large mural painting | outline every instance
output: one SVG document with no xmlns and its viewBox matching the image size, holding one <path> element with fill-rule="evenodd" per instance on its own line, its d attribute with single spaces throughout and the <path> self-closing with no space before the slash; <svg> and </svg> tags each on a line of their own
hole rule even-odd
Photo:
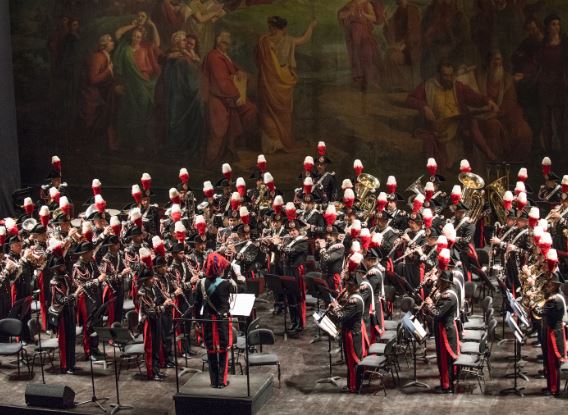
<svg viewBox="0 0 568 415">
<path fill-rule="evenodd" d="M 347 177 L 355 158 L 362 159 L 366 171 L 382 180 L 394 173 L 401 183 L 410 183 L 424 171 L 426 157 L 435 156 L 443 172 L 455 172 L 464 156 L 483 176 L 488 162 L 501 161 L 532 167 L 546 154 L 556 163 L 565 166 L 567 90 L 568 40 L 564 35 L 567 2 L 548 0 L 272 0 L 13 0 L 11 5 L 18 125 L 24 182 L 37 183 L 43 177 L 52 154 L 61 155 L 70 184 L 89 184 L 92 177 L 99 177 L 108 186 L 128 187 L 146 170 L 164 187 L 175 182 L 180 167 L 187 167 L 196 185 L 207 176 L 221 176 L 220 163 L 228 162 L 243 175 L 253 170 L 258 153 L 265 154 L 272 174 L 283 189 L 297 186 L 304 156 L 315 153 L 318 141 L 325 141 L 333 170 Z"/>
</svg>

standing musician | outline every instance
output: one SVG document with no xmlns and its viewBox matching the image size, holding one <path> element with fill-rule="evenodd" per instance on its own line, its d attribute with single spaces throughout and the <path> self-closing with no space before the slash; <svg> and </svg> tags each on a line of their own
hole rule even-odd
<svg viewBox="0 0 568 415">
<path fill-rule="evenodd" d="M 395 192 L 387 195 L 387 203 L 386 210 L 391 217 L 390 220 L 390 226 L 395 229 L 401 232 L 405 230 L 407 226 L 408 216 L 407 212 L 404 210 L 399 208 L 397 203 L 404 200 L 399 194 Z"/>
<path fill-rule="evenodd" d="M 130 296 L 134 301 L 134 302 L 137 311 L 138 310 L 137 295 L 137 290 L 138 286 L 137 279 L 142 270 L 139 253 L 140 249 L 143 245 L 143 236 L 142 229 L 133 225 L 126 232 L 124 238 L 128 243 L 124 251 L 124 259 L 126 267 L 130 269 L 132 273 L 131 289 Z"/>
<path fill-rule="evenodd" d="M 436 346 L 437 360 L 440 377 L 440 386 L 436 387 L 437 393 L 453 393 L 454 389 L 454 367 L 453 365 L 459 354 L 459 335 L 456 323 L 459 317 L 458 301 L 458 297 L 453 288 L 453 275 L 451 271 L 444 270 L 439 273 L 438 278 L 436 282 L 437 294 L 434 301 L 431 296 L 426 298 L 426 313 L 432 317 L 434 321 L 434 331 Z"/>
<path fill-rule="evenodd" d="M 228 352 L 233 343 L 233 333 L 230 313 L 230 294 L 238 292 L 236 284 L 232 279 L 223 278 L 230 265 L 224 257 L 216 253 L 210 253 L 207 258 L 205 266 L 205 277 L 199 282 L 196 293 L 196 316 L 212 321 L 203 321 L 203 336 L 208 356 L 208 366 L 212 388 L 223 388 L 228 386 Z"/>
<path fill-rule="evenodd" d="M 397 273 L 404 276 L 412 288 L 416 289 L 423 280 L 424 274 L 424 264 L 421 260 L 421 257 L 418 248 L 424 244 L 426 240 L 422 227 L 423 223 L 423 219 L 420 213 L 413 212 L 408 217 L 408 229 L 401 237 L 402 243 L 406 245 L 406 258 L 397 265 Z"/>
<path fill-rule="evenodd" d="M 95 313 L 102 303 L 102 283 L 106 280 L 106 275 L 100 272 L 95 263 L 93 258 L 95 249 L 92 243 L 86 241 L 79 244 L 75 253 L 79 258 L 73 266 L 72 276 L 75 284 L 82 289 L 77 299 L 77 308 L 78 322 L 83 326 L 83 347 L 86 357 L 92 360 L 99 360 L 101 357 L 98 348 L 98 336 L 92 336 L 94 331 L 93 326 L 98 322 L 92 321 Z"/>
<path fill-rule="evenodd" d="M 74 374 L 75 366 L 76 315 L 75 301 L 80 289 L 74 292 L 74 283 L 70 276 L 66 273 L 66 266 L 64 258 L 59 256 L 52 256 L 49 266 L 52 276 L 50 283 L 52 293 L 51 298 L 51 305 L 49 309 L 49 324 L 51 329 L 57 332 L 58 343 L 59 347 L 60 365 L 61 373 Z"/>
<path fill-rule="evenodd" d="M 304 209 L 302 214 L 300 218 L 306 225 L 307 236 L 311 239 L 319 238 L 324 234 L 325 230 L 325 222 L 323 217 L 321 213 L 316 208 L 314 197 L 312 194 L 305 194 L 303 197 Z"/>
<path fill-rule="evenodd" d="M 566 338 L 566 326 L 567 310 L 566 299 L 559 289 L 562 283 L 559 272 L 556 270 L 544 287 L 546 301 L 544 305 L 543 314 L 542 341 L 541 345 L 543 353 L 544 372 L 547 380 L 547 388 L 544 389 L 544 394 L 558 396 L 560 392 L 560 367 L 562 363 L 568 361 Z"/>
<path fill-rule="evenodd" d="M 560 197 L 561 201 L 553 210 L 551 210 L 547 217 L 550 222 L 550 232 L 553 239 L 553 247 L 557 250 L 560 261 L 559 265 L 561 273 L 565 275 L 568 273 L 568 235 L 567 231 L 568 225 L 568 193 L 562 192 Z M 567 181 L 568 177 L 564 177 L 562 182 Z"/>
<path fill-rule="evenodd" d="M 529 234 L 528 221 L 528 213 L 524 210 L 515 214 L 513 211 L 509 212 L 509 216 L 516 215 L 516 227 L 509 234 L 505 233 L 503 240 L 499 238 L 495 237 L 491 239 L 492 244 L 498 246 L 504 253 L 505 265 L 506 285 L 511 291 L 512 295 L 516 298 L 521 287 L 519 276 L 520 271 L 523 265 L 527 264 L 529 252 L 532 248 L 532 242 Z M 508 218 L 507 222 L 512 224 Z"/>
<path fill-rule="evenodd" d="M 286 244 L 281 244 L 280 238 L 275 238 L 274 241 L 282 255 L 282 266 L 284 275 L 294 276 L 297 282 L 298 292 L 288 294 L 289 311 L 292 325 L 290 330 L 298 332 L 304 329 L 306 322 L 306 313 L 305 290 L 303 276 L 304 272 L 303 268 L 309 248 L 308 238 L 300 234 L 301 228 L 305 225 L 301 221 L 294 219 L 288 221 L 286 225 L 289 235 Z"/>
<path fill-rule="evenodd" d="M 364 356 L 364 350 L 362 330 L 362 321 L 364 310 L 364 301 L 360 293 L 359 286 L 354 272 L 349 272 L 344 280 L 347 297 L 346 303 L 340 304 L 335 300 L 330 304 L 330 308 L 333 315 L 338 319 L 341 326 L 342 341 L 347 369 L 347 385 L 346 390 L 351 393 L 355 393 L 358 389 L 359 379 L 357 372 L 357 366 Z"/>
<path fill-rule="evenodd" d="M 326 239 L 324 240 L 320 239 L 316 240 L 316 259 L 319 257 L 321 271 L 323 276 L 327 282 L 329 287 L 335 291 L 338 295 L 342 288 L 341 273 L 343 266 L 343 262 L 345 255 L 345 246 L 338 239 L 339 231 L 336 225 L 328 225 L 326 228 Z"/>
<path fill-rule="evenodd" d="M 338 187 L 334 172 L 327 172 L 327 164 L 331 164 L 331 160 L 325 154 L 316 158 L 316 172 L 313 173 L 313 182 L 314 184 L 313 191 L 318 197 L 322 204 L 338 200 Z"/>
<path fill-rule="evenodd" d="M 177 301 L 176 297 L 182 296 L 183 292 L 182 288 L 177 285 L 175 278 L 172 274 L 168 272 L 166 259 L 162 256 L 155 256 L 154 263 L 155 281 L 158 288 L 164 299 L 172 298 L 173 302 L 170 306 L 166 306 L 164 313 L 161 314 L 161 337 L 167 368 L 171 368 L 175 367 L 173 352 L 174 340 L 174 307 Z"/>
<path fill-rule="evenodd" d="M 374 344 L 384 331 L 384 306 L 385 296 L 384 283 L 385 269 L 379 262 L 379 256 L 376 250 L 371 247 L 365 256 L 364 261 L 366 272 L 360 285 L 360 289 L 365 302 L 365 311 L 364 320 L 367 325 L 367 331 L 370 344 Z"/>
<path fill-rule="evenodd" d="M 124 285 L 123 278 L 130 273 L 130 269 L 126 265 L 123 257 L 123 253 L 120 250 L 120 242 L 117 236 L 111 235 L 106 237 L 102 247 L 106 247 L 107 251 L 103 257 L 99 266 L 100 271 L 107 275 L 106 284 L 103 291 L 103 302 L 111 302 L 108 307 L 108 325 L 111 326 L 115 322 L 121 322 L 123 317 L 124 289 Z"/>
<path fill-rule="evenodd" d="M 470 220 L 466 215 L 466 214 L 469 209 L 461 200 L 457 205 L 455 210 L 454 217 L 452 222 L 456 231 L 455 249 L 459 252 L 460 260 L 467 275 L 467 280 L 472 281 L 472 273 L 475 269 L 476 273 L 480 268 L 478 263 L 477 256 L 473 243 L 473 239 L 475 234 L 475 223 Z"/>
<path fill-rule="evenodd" d="M 262 232 L 265 234 L 263 236 L 267 238 L 266 243 L 267 250 L 270 252 L 270 259 L 267 268 L 272 274 L 283 275 L 280 258 L 281 253 L 274 246 L 272 242 L 276 237 L 281 239 L 287 235 L 288 233 L 283 223 L 283 219 L 281 214 L 272 211 L 270 214 L 270 227 Z"/>
<path fill-rule="evenodd" d="M 243 282 L 247 279 L 254 279 L 255 277 L 253 268 L 260 253 L 259 247 L 251 238 L 251 227 L 247 224 L 239 224 L 236 230 L 239 240 L 234 259 L 231 263 L 231 269 L 239 281 L 239 282 Z"/>
<path fill-rule="evenodd" d="M 194 297 L 195 287 L 199 279 L 199 275 L 194 273 L 194 270 L 185 258 L 184 247 L 183 243 L 176 243 L 171 247 L 172 262 L 169 268 L 168 272 L 174 276 L 177 285 L 182 291 L 178 297 L 178 302 L 181 313 L 185 315 L 194 303 Z M 184 336 L 179 345 L 183 354 L 189 356 L 190 348 L 190 336 Z M 178 335 L 184 333 L 191 333 L 191 324 L 187 320 L 180 324 Z M 201 239 L 195 246 L 204 245 L 204 243 Z M 201 236 L 197 235 L 196 239 Z"/>
<path fill-rule="evenodd" d="M 0 246 L 0 320 L 8 317 L 12 305 L 10 287 L 10 275 L 11 271 L 10 267 L 14 268 L 17 267 L 14 263 L 9 264 L 5 259 L 5 254 L 4 250 L 8 245 Z M 7 342 L 8 339 L 3 335 L 0 335 L 0 342 Z"/>
<path fill-rule="evenodd" d="M 155 285 L 155 280 L 153 270 L 145 267 L 139 276 L 138 281 L 140 286 L 137 292 L 140 309 L 140 323 L 143 327 L 143 331 L 145 358 L 148 380 L 160 381 L 166 377 L 165 373 L 161 372 L 159 364 L 161 340 L 161 316 L 173 302 L 170 298 L 164 299 Z"/>
</svg>

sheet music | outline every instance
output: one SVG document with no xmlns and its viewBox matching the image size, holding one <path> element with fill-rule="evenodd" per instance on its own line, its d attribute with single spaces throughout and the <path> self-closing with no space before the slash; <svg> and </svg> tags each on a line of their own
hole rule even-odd
<svg viewBox="0 0 568 415">
<path fill-rule="evenodd" d="M 243 293 L 241 294 L 232 294 L 230 300 L 231 308 L 229 313 L 233 316 L 239 316 L 246 317 L 250 316 L 253 307 L 255 302 L 255 294 L 249 294 Z"/>
<path fill-rule="evenodd" d="M 508 311 L 506 315 L 506 322 L 513 332 L 518 342 L 521 343 L 523 339 L 521 330 L 514 319 L 511 313 Z"/>
</svg>

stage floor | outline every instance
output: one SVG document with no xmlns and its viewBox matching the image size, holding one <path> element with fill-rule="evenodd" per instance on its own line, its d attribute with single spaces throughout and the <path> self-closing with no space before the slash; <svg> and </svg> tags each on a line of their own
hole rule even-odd
<svg viewBox="0 0 568 415">
<path fill-rule="evenodd" d="M 273 386 L 272 395 L 258 413 L 262 415 L 303 414 L 357 414 L 381 411 L 394 411 L 398 414 L 412 414 L 436 411 L 447 413 L 485 414 L 489 413 L 542 414 L 566 413 L 567 400 L 541 396 L 540 391 L 546 384 L 545 380 L 534 378 L 543 365 L 535 359 L 541 350 L 532 345 L 535 339 L 530 339 L 521 352 L 528 357 L 524 369 L 529 374 L 530 382 L 519 380 L 519 386 L 525 387 L 525 399 L 514 396 L 503 397 L 499 395 L 499 390 L 512 386 L 513 380 L 504 376 L 513 370 L 513 362 L 507 358 L 513 354 L 513 342 L 508 342 L 501 346 L 495 343 L 492 356 L 493 380 L 487 376 L 487 389 L 483 395 L 472 378 L 462 384 L 463 390 L 455 395 L 436 395 L 430 390 L 393 388 L 389 377 L 387 381 L 387 398 L 375 387 L 369 387 L 363 395 L 354 395 L 342 393 L 330 384 L 316 384 L 316 380 L 328 376 L 327 355 L 327 342 L 309 343 L 316 331 L 310 318 L 308 329 L 297 338 L 290 338 L 285 342 L 277 335 L 277 345 L 265 349 L 279 354 L 282 367 L 282 387 L 278 388 L 276 379 Z M 136 410 L 120 412 L 126 414 L 174 414 L 173 396 L 176 391 L 174 369 L 167 369 L 168 379 L 162 382 L 147 381 L 135 368 L 123 369 L 120 381 L 121 403 L 135 406 Z M 7 365 L 10 359 L 4 358 L 0 360 L 0 404 L 25 405 L 24 391 L 29 379 L 9 380 L 9 376 L 16 373 L 15 367 Z M 46 382 L 67 384 L 76 391 L 76 401 L 88 400 L 92 395 L 87 361 L 80 361 L 78 365 L 82 370 L 74 376 L 54 374 L 50 369 L 46 374 Z M 105 369 L 97 366 L 95 379 L 98 397 L 111 397 L 110 403 L 116 401 L 113 368 Z M 435 358 L 428 364 L 418 361 L 418 379 L 434 388 L 438 383 L 436 363 Z M 270 311 L 271 305 L 260 304 L 257 311 L 263 325 L 279 332 L 282 328 L 282 316 L 273 316 Z M 402 360 L 401 385 L 412 377 L 412 368 Z M 276 367 L 251 368 L 251 373 L 276 373 Z M 201 355 L 189 360 L 189 367 L 201 369 Z M 79 407 L 80 413 L 103 413 L 91 406 Z M 333 375 L 345 377 L 345 366 L 333 367 Z M 32 382 L 41 382 L 41 376 L 37 367 Z M 179 384 L 184 385 L 191 375 L 184 375 Z M 433 340 L 428 342 L 429 354 L 433 354 Z M 78 358 L 82 357 L 81 347 L 77 346 Z M 196 348 L 200 355 L 205 352 L 202 348 Z M 501 333 L 500 324 L 496 332 Z M 512 336 L 507 330 L 507 338 Z"/>
</svg>

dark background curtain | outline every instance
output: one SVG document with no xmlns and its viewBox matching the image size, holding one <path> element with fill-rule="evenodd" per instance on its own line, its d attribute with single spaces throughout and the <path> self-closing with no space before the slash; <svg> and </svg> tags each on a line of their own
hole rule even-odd
<svg viewBox="0 0 568 415">
<path fill-rule="evenodd" d="M 10 36 L 10 17 L 8 1 L 0 1 L 0 219 L 12 214 L 14 210 L 12 199 L 12 194 L 20 185 L 20 172 L 16 123 L 16 118 L 12 63 L 12 58 Z"/>
</svg>

